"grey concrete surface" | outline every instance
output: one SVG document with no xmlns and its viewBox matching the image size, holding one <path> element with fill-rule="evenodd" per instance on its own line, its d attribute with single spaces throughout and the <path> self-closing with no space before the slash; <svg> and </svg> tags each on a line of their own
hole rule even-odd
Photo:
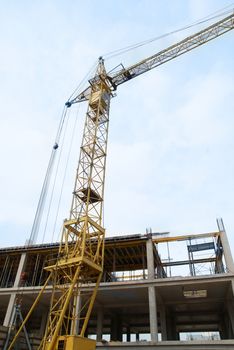
<svg viewBox="0 0 234 350">
<path fill-rule="evenodd" d="M 181 341 L 173 341 L 155 342 L 157 343 L 151 342 L 141 342 L 123 343 L 117 342 L 101 343 L 97 343 L 96 349 L 105 350 L 111 350 L 109 349 L 118 350 L 131 350 L 135 349 L 140 350 L 150 350 L 148 349 L 157 350 L 210 350 L 208 349 L 217 350 L 229 350 L 234 349 L 234 340 L 225 340 L 221 341 L 195 341 L 191 342 Z"/>
</svg>

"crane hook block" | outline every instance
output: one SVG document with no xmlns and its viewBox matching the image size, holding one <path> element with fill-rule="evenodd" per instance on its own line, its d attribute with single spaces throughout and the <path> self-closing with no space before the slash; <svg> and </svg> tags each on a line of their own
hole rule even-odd
<svg viewBox="0 0 234 350">
<path fill-rule="evenodd" d="M 59 147 L 57 143 L 55 143 L 53 147 L 54 151 L 55 150 Z"/>
<path fill-rule="evenodd" d="M 72 103 L 69 101 L 68 100 L 65 104 L 66 107 L 69 108 L 71 107 Z"/>
</svg>

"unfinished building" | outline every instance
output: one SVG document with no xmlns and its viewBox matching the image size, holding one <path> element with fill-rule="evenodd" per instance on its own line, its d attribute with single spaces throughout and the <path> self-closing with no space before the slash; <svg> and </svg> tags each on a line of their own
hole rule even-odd
<svg viewBox="0 0 234 350">
<path fill-rule="evenodd" d="M 116 349 L 135 348 L 144 349 L 148 348 L 163 349 L 233 349 L 234 345 L 234 265 L 226 233 L 222 221 L 218 221 L 219 230 L 215 232 L 192 235 L 174 236 L 152 233 L 105 238 L 105 257 L 104 272 L 88 327 L 86 336 L 97 340 L 97 348 L 108 350 L 110 346 Z M 16 306 L 18 305 L 24 318 L 38 294 L 48 274 L 43 268 L 57 255 L 59 244 L 40 245 L 6 248 L 0 250 L 0 301 L 1 341 L 0 348 L 3 350 L 9 328 L 12 333 L 17 325 L 12 326 Z M 35 349 L 45 330 L 49 308 L 52 286 L 49 285 L 26 326 L 27 332 Z M 82 322 L 82 311 L 93 285 L 85 285 L 77 297 L 77 321 L 75 326 L 78 330 Z"/>
</svg>

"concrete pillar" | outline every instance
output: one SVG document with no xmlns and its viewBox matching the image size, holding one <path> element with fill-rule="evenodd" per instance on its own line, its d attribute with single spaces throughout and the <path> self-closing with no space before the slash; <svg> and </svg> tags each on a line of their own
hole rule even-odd
<svg viewBox="0 0 234 350">
<path fill-rule="evenodd" d="M 150 327 L 151 341 L 156 342 L 158 341 L 158 332 L 157 315 L 157 311 L 156 296 L 155 287 L 153 286 L 149 286 L 148 288 L 149 306 L 149 315 Z"/>
<path fill-rule="evenodd" d="M 80 319 L 81 305 L 82 303 L 81 296 L 79 293 L 78 295 L 73 297 L 76 298 L 76 299 L 74 303 L 75 311 L 76 318 L 71 322 L 71 334 L 76 335 L 80 334 L 79 333 Z"/>
<path fill-rule="evenodd" d="M 5 316 L 3 324 L 3 326 L 8 327 L 10 323 L 10 321 L 14 311 L 14 307 L 16 299 L 16 293 L 12 293 L 10 297 L 10 298 Z M 20 285 L 20 279 L 22 272 L 23 272 L 26 261 L 26 253 L 22 253 L 20 259 L 14 283 L 13 287 L 19 287 Z"/>
<path fill-rule="evenodd" d="M 232 278 L 231 285 L 231 294 L 234 301 L 234 281 Z"/>
<path fill-rule="evenodd" d="M 215 273 L 223 273 L 225 272 L 223 263 L 221 257 L 222 256 L 218 256 L 216 262 L 216 269 Z"/>
<path fill-rule="evenodd" d="M 163 278 L 163 267 L 161 266 L 157 266 L 157 278 Z"/>
<path fill-rule="evenodd" d="M 154 279 L 155 277 L 154 257 L 153 250 L 153 243 L 151 238 L 149 238 L 146 243 L 146 248 L 147 260 L 148 278 L 149 279 Z"/>
<path fill-rule="evenodd" d="M 234 273 L 234 264 L 233 260 L 232 255 L 229 244 L 226 232 L 225 233 L 225 230 L 220 232 L 220 237 L 223 249 L 223 252 L 226 264 L 227 270 L 229 272 Z"/>
<path fill-rule="evenodd" d="M 228 301 L 227 303 L 228 317 L 229 315 L 230 325 L 230 334 L 229 338 L 231 338 L 234 334 L 234 302 L 232 302 Z"/>
<path fill-rule="evenodd" d="M 167 335 L 166 318 L 166 314 L 165 307 L 166 306 L 162 305 L 160 311 L 160 319 L 161 329 L 161 333 L 162 341 L 166 341 L 167 339 Z"/>
<path fill-rule="evenodd" d="M 48 310 L 44 310 L 42 314 L 42 316 L 40 328 L 40 336 L 42 337 L 44 334 L 48 318 Z"/>
<path fill-rule="evenodd" d="M 126 338 L 127 342 L 130 342 L 131 340 L 131 330 L 129 325 L 126 330 L 126 332 L 127 338 L 126 336 L 127 340 Z"/>
<path fill-rule="evenodd" d="M 170 314 L 167 314 L 166 320 L 167 328 L 167 340 L 173 340 L 172 329 L 172 322 Z"/>
<path fill-rule="evenodd" d="M 112 316 L 111 319 L 111 325 L 110 336 L 110 340 L 112 341 L 116 341 L 117 339 L 117 330 L 116 317 Z"/>
<path fill-rule="evenodd" d="M 176 325 L 176 321 L 175 317 L 172 317 L 171 320 L 171 326 L 172 336 L 172 340 L 179 340 L 179 333 L 177 332 Z"/>
<path fill-rule="evenodd" d="M 220 321 L 221 321 L 219 329 L 220 336 L 221 340 L 223 340 L 228 339 L 228 335 L 225 319 L 225 317 L 222 317 Z"/>
<path fill-rule="evenodd" d="M 123 317 L 119 316 L 117 318 L 117 339 L 118 341 L 122 341 L 123 340 L 122 323 L 122 318 Z"/>
<path fill-rule="evenodd" d="M 7 310 L 5 316 L 3 324 L 3 326 L 8 327 L 10 324 L 10 322 L 13 317 L 14 308 L 16 295 L 14 292 L 13 294 L 11 294 L 8 304 Z"/>
<path fill-rule="evenodd" d="M 220 239 L 222 244 L 224 257 L 225 259 L 227 270 L 229 272 L 234 273 L 234 264 L 230 247 L 225 229 L 222 219 L 217 219 L 217 223 L 220 233 Z"/>
<path fill-rule="evenodd" d="M 176 319 L 172 308 L 167 307 L 166 312 L 166 318 L 167 336 L 167 340 L 179 340 L 179 334 L 176 329 Z"/>
<path fill-rule="evenodd" d="M 14 287 L 16 287 L 20 286 L 20 278 L 25 266 L 26 258 L 26 253 L 22 253 L 21 256 L 16 275 L 14 283 Z"/>
<path fill-rule="evenodd" d="M 97 317 L 97 341 L 101 341 L 102 340 L 103 332 L 103 322 L 104 316 L 103 307 L 99 307 L 101 308 L 98 308 Z"/>
<path fill-rule="evenodd" d="M 120 315 L 113 315 L 111 319 L 111 340 L 114 341 L 122 341 L 122 320 Z"/>
</svg>

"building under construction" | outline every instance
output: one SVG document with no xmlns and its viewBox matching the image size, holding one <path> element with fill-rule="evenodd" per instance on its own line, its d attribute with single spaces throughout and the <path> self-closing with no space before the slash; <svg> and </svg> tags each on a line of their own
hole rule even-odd
<svg viewBox="0 0 234 350">
<path fill-rule="evenodd" d="M 217 232 L 206 233 L 193 235 L 173 236 L 166 234 L 150 233 L 106 238 L 105 249 L 104 272 L 85 336 L 97 340 L 97 349 L 126 349 L 130 348 L 145 349 L 149 348 L 162 349 L 233 349 L 234 345 L 234 265 L 226 233 L 222 221 L 219 219 Z M 17 305 L 24 318 L 46 280 L 48 273 L 44 268 L 58 252 L 58 244 L 39 245 L 7 248 L 0 250 L 0 264 L 1 268 L 0 283 L 0 299 L 1 339 L 0 348 L 2 349 L 7 338 L 8 328 L 14 334 L 13 316 Z M 50 301 L 52 286 L 48 285 L 37 307 L 26 325 L 26 329 L 32 349 L 37 347 L 45 331 Z M 82 312 L 93 285 L 82 287 L 78 296 L 76 328 L 81 327 L 83 317 Z M 175 261 L 170 252 L 180 245 L 185 249 Z M 22 348 L 28 349 L 23 331 L 20 339 Z M 188 259 L 180 259 L 184 252 Z"/>
</svg>

